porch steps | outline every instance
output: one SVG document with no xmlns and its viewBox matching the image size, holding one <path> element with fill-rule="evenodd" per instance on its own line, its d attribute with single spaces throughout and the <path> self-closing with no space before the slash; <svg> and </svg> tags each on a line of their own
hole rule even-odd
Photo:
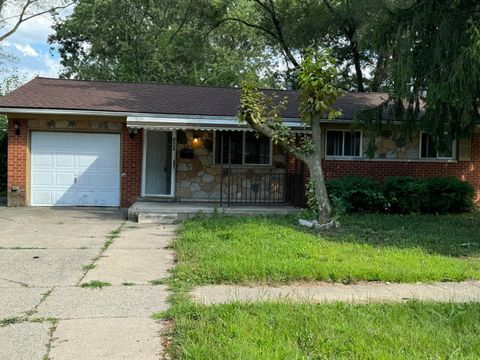
<svg viewBox="0 0 480 360">
<path fill-rule="evenodd" d="M 159 213 L 139 213 L 137 216 L 137 222 L 141 224 L 171 224 L 176 223 L 179 219 L 179 218 L 178 214 L 174 213 L 163 214 Z"/>
<path fill-rule="evenodd" d="M 223 214 L 242 216 L 279 215 L 283 215 L 295 213 L 300 209 L 288 205 L 266 206 L 253 206 L 239 205 L 228 207 L 219 207 L 218 205 L 210 203 L 168 202 L 160 202 L 138 201 L 128 209 L 128 215 L 129 220 L 141 223 L 148 223 L 169 224 L 177 222 L 194 216 L 200 214 L 206 215 Z"/>
</svg>

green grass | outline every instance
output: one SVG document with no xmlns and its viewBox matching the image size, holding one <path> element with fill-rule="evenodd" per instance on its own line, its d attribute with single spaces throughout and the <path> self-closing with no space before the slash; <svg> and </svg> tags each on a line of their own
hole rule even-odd
<svg viewBox="0 0 480 360">
<path fill-rule="evenodd" d="M 173 359 L 252 359 L 279 359 L 460 359 L 480 359 L 480 304 L 436 304 L 412 302 L 404 304 L 381 304 L 359 305 L 337 304 L 324 305 L 262 304 L 251 304 L 247 305 L 233 304 L 217 306 L 192 306 L 176 313 L 173 343 L 169 349 Z"/>
<path fill-rule="evenodd" d="M 91 289 L 107 287 L 111 286 L 111 283 L 107 282 L 93 280 L 87 283 L 82 283 L 80 286 L 83 288 L 93 288 Z"/>
<path fill-rule="evenodd" d="M 294 225 L 294 219 L 286 217 L 274 217 L 252 218 L 221 216 L 188 221 L 182 226 L 179 238 L 173 245 L 178 257 L 178 264 L 174 271 L 177 280 L 196 284 L 217 283 L 282 282 L 321 280 L 346 282 L 367 281 L 413 282 L 420 281 L 459 281 L 469 279 L 480 279 L 480 214 L 465 214 L 448 216 L 419 215 L 403 216 L 379 215 L 355 215 L 341 218 L 342 229 L 319 237 Z"/>
</svg>

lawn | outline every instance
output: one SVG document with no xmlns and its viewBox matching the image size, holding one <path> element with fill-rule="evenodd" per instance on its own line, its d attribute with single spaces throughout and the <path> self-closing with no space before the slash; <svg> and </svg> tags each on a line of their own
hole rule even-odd
<svg viewBox="0 0 480 360">
<path fill-rule="evenodd" d="M 192 305 L 189 310 L 179 311 L 175 317 L 174 339 L 170 349 L 174 359 L 321 359 L 325 358 L 334 359 L 480 359 L 480 304 L 433 304 L 413 302 L 404 304 L 381 304 L 359 305 L 337 304 L 326 305 L 254 304 L 247 305 L 234 304 L 206 307 Z"/>
<path fill-rule="evenodd" d="M 174 245 L 179 261 L 174 273 L 178 280 L 195 284 L 218 283 L 243 283 L 260 282 L 265 283 L 322 280 L 348 282 L 363 281 L 383 281 L 400 282 L 459 281 L 469 279 L 480 279 L 480 214 L 466 214 L 445 216 L 423 215 L 397 216 L 385 215 L 359 215 L 342 217 L 342 228 L 334 233 L 318 236 L 296 226 L 293 217 L 235 217 L 219 216 L 212 218 L 201 218 L 188 221 L 182 226 L 179 238 Z"/>
</svg>

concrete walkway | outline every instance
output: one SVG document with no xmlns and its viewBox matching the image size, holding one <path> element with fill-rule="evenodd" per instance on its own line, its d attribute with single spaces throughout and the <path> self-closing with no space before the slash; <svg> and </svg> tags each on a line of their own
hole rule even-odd
<svg viewBox="0 0 480 360">
<path fill-rule="evenodd" d="M 282 301 L 314 303 L 342 302 L 357 303 L 382 302 L 402 302 L 410 300 L 416 300 L 440 302 L 480 302 L 480 282 L 469 281 L 469 282 L 452 283 L 448 282 L 425 284 L 399 284 L 377 283 L 366 283 L 351 285 L 324 283 L 305 283 L 274 287 L 264 286 L 252 287 L 228 285 L 216 285 L 197 287 L 191 292 L 191 296 L 194 301 L 205 305 L 220 304 L 233 302 Z"/>
<path fill-rule="evenodd" d="M 164 279 L 173 263 L 173 253 L 166 248 L 174 235 L 175 228 L 171 226 L 143 225 L 123 222 L 118 211 L 93 209 L 0 209 L 0 360 L 44 360 L 82 360 L 163 359 L 163 350 L 160 336 L 165 325 L 151 319 L 151 314 L 167 309 L 167 291 L 164 285 L 153 286 L 150 281 Z M 93 281 L 106 282 L 112 285 L 101 288 L 80 287 Z"/>
</svg>

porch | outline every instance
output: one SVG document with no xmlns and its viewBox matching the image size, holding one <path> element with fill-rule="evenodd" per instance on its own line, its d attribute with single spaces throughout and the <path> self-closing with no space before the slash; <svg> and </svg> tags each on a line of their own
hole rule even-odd
<svg viewBox="0 0 480 360">
<path fill-rule="evenodd" d="M 281 215 L 294 214 L 300 209 L 289 205 L 274 205 L 270 206 L 238 204 L 220 206 L 218 203 L 213 203 L 207 202 L 203 203 L 195 202 L 178 202 L 156 201 L 143 201 L 139 200 L 128 209 L 128 216 L 129 220 L 141 223 L 160 223 L 164 224 L 173 223 L 180 220 L 190 218 L 199 214 L 211 215 L 216 213 L 221 214 L 244 216 L 267 215 Z"/>
<path fill-rule="evenodd" d="M 147 201 L 200 203 L 200 208 L 206 210 L 217 207 L 265 207 L 293 205 L 302 207 L 305 203 L 303 175 L 288 173 L 286 154 L 269 139 L 258 135 L 249 129 L 240 128 L 228 129 L 213 127 L 205 129 L 166 129 L 160 126 L 154 127 L 150 126 L 142 129 L 143 156 L 141 193 L 137 200 Z"/>
</svg>

